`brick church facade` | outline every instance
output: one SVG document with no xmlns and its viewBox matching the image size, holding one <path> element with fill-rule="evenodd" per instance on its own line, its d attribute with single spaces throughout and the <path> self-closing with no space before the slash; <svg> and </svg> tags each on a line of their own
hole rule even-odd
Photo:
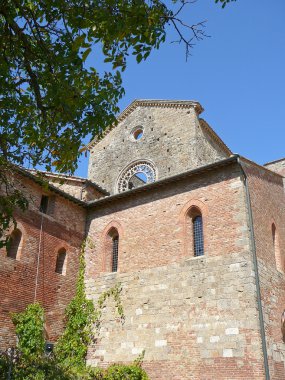
<svg viewBox="0 0 285 380">
<path fill-rule="evenodd" d="M 88 298 L 96 300 L 101 292 L 120 282 L 122 289 L 121 297 L 125 316 L 123 325 L 117 317 L 111 300 L 105 309 L 99 337 L 89 349 L 88 364 L 106 366 L 113 362 L 131 362 L 145 350 L 144 366 L 152 380 L 172 379 L 177 380 L 250 379 L 283 380 L 285 376 L 285 344 L 282 339 L 281 316 L 285 307 L 285 201 L 284 196 L 285 158 L 262 166 L 233 153 L 200 116 L 203 110 L 199 103 L 191 101 L 138 100 L 133 102 L 118 118 L 118 125 L 105 131 L 103 138 L 93 141 L 86 147 L 90 152 L 88 179 L 45 173 L 50 186 L 43 189 L 33 172 L 17 168 L 13 179 L 29 198 L 29 208 L 27 213 L 17 213 L 18 229 L 12 232 L 12 243 L 9 249 L 0 251 L 0 349 L 16 344 L 9 312 L 22 310 L 29 302 L 40 301 L 46 309 L 46 338 L 55 342 L 63 327 L 63 312 L 74 292 L 81 240 L 88 236 L 93 243 L 86 251 L 86 286 Z"/>
</svg>

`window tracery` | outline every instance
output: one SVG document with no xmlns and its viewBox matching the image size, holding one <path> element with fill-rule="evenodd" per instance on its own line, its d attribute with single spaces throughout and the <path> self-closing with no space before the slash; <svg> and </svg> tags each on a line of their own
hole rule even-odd
<svg viewBox="0 0 285 380">
<path fill-rule="evenodd" d="M 135 188 L 139 187 L 148 183 L 155 182 L 156 178 L 156 171 L 154 167 L 150 162 L 145 161 L 141 161 L 135 163 L 130 166 L 124 171 L 119 179 L 118 184 L 118 191 L 119 193 Z"/>
</svg>

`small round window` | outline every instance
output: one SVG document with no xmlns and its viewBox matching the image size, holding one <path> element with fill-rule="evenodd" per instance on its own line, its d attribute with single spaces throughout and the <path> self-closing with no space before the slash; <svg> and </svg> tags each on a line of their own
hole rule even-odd
<svg viewBox="0 0 285 380">
<path fill-rule="evenodd" d="M 132 136 L 135 141 L 136 141 L 140 140 L 143 136 L 144 132 L 142 127 L 138 126 L 140 127 L 136 127 L 132 132 Z"/>
</svg>

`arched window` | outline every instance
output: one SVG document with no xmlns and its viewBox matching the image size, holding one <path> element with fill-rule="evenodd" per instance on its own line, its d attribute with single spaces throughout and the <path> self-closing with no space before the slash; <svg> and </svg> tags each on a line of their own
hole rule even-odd
<svg viewBox="0 0 285 380">
<path fill-rule="evenodd" d="M 117 235 L 118 236 L 114 236 L 112 240 L 112 272 L 117 272 L 118 268 L 118 254 L 119 240 L 119 236 Z"/>
<path fill-rule="evenodd" d="M 284 272 L 283 267 L 282 258 L 280 252 L 279 238 L 275 223 L 272 223 L 272 233 L 273 247 L 275 258 L 277 271 Z"/>
<path fill-rule="evenodd" d="M 58 250 L 55 272 L 60 274 L 65 275 L 66 273 L 66 249 L 64 248 L 62 248 Z"/>
<path fill-rule="evenodd" d="M 186 250 L 187 254 L 195 256 L 195 257 L 204 255 L 204 238 L 203 219 L 201 211 L 197 206 L 191 206 L 188 210 L 186 216 L 186 245 L 187 243 Z"/>
<path fill-rule="evenodd" d="M 119 248 L 119 235 L 118 231 L 114 226 L 108 233 L 106 239 L 105 251 L 106 249 L 105 256 L 105 270 L 111 272 L 117 272 L 118 270 Z"/>
<path fill-rule="evenodd" d="M 10 241 L 7 247 L 7 257 L 9 257 L 13 259 L 17 259 L 19 255 L 21 241 L 22 239 L 22 234 L 20 230 L 19 229 L 15 229 L 11 234 L 10 239 Z"/>
<path fill-rule="evenodd" d="M 193 234 L 194 252 L 194 256 L 200 256 L 204 255 L 204 246 L 203 227 L 203 220 L 201 215 L 198 215 L 193 218 Z"/>
</svg>

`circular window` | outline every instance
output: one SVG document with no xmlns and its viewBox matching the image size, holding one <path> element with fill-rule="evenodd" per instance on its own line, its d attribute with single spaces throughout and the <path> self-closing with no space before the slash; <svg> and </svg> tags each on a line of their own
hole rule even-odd
<svg viewBox="0 0 285 380">
<path fill-rule="evenodd" d="M 118 192 L 120 193 L 124 191 L 129 190 L 145 185 L 145 184 L 155 182 L 156 178 L 156 174 L 154 166 L 150 163 L 145 161 L 141 161 L 136 163 L 135 163 L 126 169 L 122 174 L 118 182 Z"/>
<path fill-rule="evenodd" d="M 140 140 L 143 136 L 144 132 L 143 127 L 139 126 L 137 127 L 133 130 L 131 134 L 133 139 L 136 141 Z"/>
</svg>

